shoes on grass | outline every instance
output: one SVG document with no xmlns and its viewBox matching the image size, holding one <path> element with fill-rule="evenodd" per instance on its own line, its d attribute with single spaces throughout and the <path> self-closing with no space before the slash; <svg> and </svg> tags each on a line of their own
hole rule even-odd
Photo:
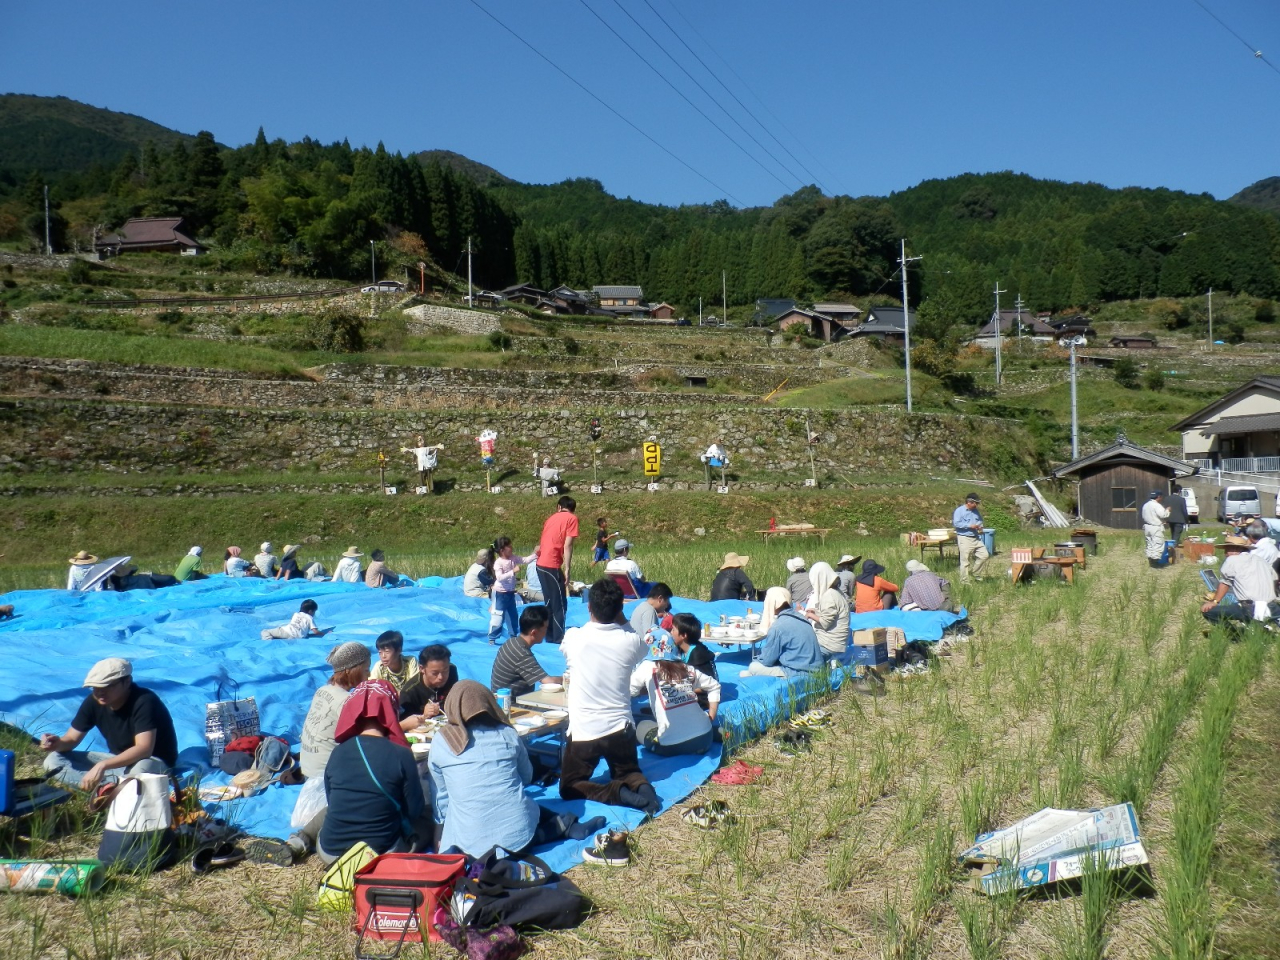
<svg viewBox="0 0 1280 960">
<path fill-rule="evenodd" d="M 219 842 L 203 845 L 196 850 L 192 858 L 191 865 L 193 872 L 200 874 L 210 872 L 216 869 L 228 867 L 241 862 L 246 859 L 246 853 L 232 843 L 226 842 Z"/>
<path fill-rule="evenodd" d="M 711 830 L 733 822 L 734 818 L 725 802 L 720 800 L 712 800 L 705 804 L 695 806 L 685 811 L 681 816 L 684 822 L 702 829 Z"/>
<path fill-rule="evenodd" d="M 88 808 L 91 813 L 98 813 L 106 810 L 119 786 L 119 781 L 111 780 L 100 785 L 88 802 Z"/>
<path fill-rule="evenodd" d="M 832 718 L 824 709 L 815 709 L 799 715 L 790 720 L 789 725 L 794 729 L 818 729 L 831 726 Z"/>
<path fill-rule="evenodd" d="M 739 759 L 731 765 L 722 768 L 714 773 L 710 778 L 712 782 L 723 785 L 749 785 L 759 779 L 763 774 L 763 767 L 749 765 Z"/>
<path fill-rule="evenodd" d="M 270 838 L 258 837 L 248 837 L 243 839 L 241 846 L 247 859 L 252 862 L 279 867 L 288 867 L 294 864 L 294 852 L 287 843 Z"/>
<path fill-rule="evenodd" d="M 615 867 L 625 867 L 631 863 L 631 853 L 629 845 L 629 831 L 617 829 L 596 834 L 594 843 L 582 851 L 584 862 Z"/>
<path fill-rule="evenodd" d="M 809 752 L 812 747 L 812 733 L 803 729 L 793 729 L 784 731 L 778 738 L 777 743 L 778 747 L 781 752 L 790 756 L 795 756 L 801 753 Z"/>
</svg>

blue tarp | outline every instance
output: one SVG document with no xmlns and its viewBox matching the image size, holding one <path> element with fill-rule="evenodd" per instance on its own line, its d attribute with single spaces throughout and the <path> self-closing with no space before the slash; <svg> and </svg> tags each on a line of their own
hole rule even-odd
<svg viewBox="0 0 1280 960">
<path fill-rule="evenodd" d="M 208 769 L 204 732 L 206 702 L 233 694 L 256 697 L 264 732 L 284 736 L 296 745 L 314 691 L 331 676 L 324 657 L 335 644 L 354 639 L 370 646 L 385 629 L 402 631 L 408 655 L 431 643 L 447 644 L 461 677 L 488 683 L 497 647 L 487 644 L 488 601 L 463 596 L 460 579 L 425 578 L 412 587 L 374 591 L 361 584 L 214 578 L 154 591 L 71 593 L 57 590 L 17 591 L 0 597 L 0 602 L 14 604 L 19 618 L 0 624 L 0 647 L 9 684 L 0 700 L 0 717 L 32 732 L 64 732 L 86 693 L 80 684 L 91 665 L 104 657 L 117 656 L 132 660 L 136 681 L 158 693 L 174 718 L 183 765 L 201 773 L 210 782 L 223 782 L 226 776 Z M 771 678 L 738 678 L 750 653 L 725 647 L 719 658 L 722 727 L 759 729 L 788 710 L 800 685 Z M 300 787 L 274 786 L 256 797 L 209 807 L 253 833 L 284 838 Z M 641 763 L 667 809 L 690 794 L 719 767 L 719 751 L 700 757 L 654 757 L 641 750 Z M 910 639 L 937 640 L 956 615 L 888 612 L 853 617 L 853 627 L 902 626 Z M 320 639 L 260 641 L 260 630 L 286 622 L 306 597 L 318 602 L 317 624 L 334 630 Z M 638 811 L 559 799 L 554 786 L 532 789 L 539 802 L 589 818 L 598 814 L 634 827 L 642 819 Z M 675 597 L 674 610 L 692 613 L 704 622 L 744 613 L 748 603 L 729 601 L 710 603 Z M 580 861 L 580 843 L 565 843 L 542 854 L 554 869 L 565 869 Z M 534 652 L 551 676 L 561 674 L 565 663 L 558 647 L 542 643 Z M 572 598 L 567 619 L 570 627 L 587 621 L 586 605 Z M 96 731 L 85 740 L 87 749 L 105 749 Z"/>
</svg>

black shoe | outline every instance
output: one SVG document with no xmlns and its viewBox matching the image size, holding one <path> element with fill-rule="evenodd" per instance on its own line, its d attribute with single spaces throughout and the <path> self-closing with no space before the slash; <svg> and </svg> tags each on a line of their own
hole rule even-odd
<svg viewBox="0 0 1280 960">
<path fill-rule="evenodd" d="M 294 852 L 288 844 L 271 838 L 255 837 L 243 838 L 240 844 L 248 860 L 258 863 L 281 867 L 288 867 L 294 864 Z"/>
<path fill-rule="evenodd" d="M 593 845 L 583 850 L 584 862 L 617 867 L 625 867 L 631 863 L 631 854 L 629 846 L 629 832 L 622 830 L 605 832 L 598 834 Z"/>
</svg>

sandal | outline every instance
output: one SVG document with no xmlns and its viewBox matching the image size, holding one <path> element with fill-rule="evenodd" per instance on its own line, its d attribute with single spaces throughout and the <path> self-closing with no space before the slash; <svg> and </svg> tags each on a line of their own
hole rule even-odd
<svg viewBox="0 0 1280 960">
<path fill-rule="evenodd" d="M 109 806 L 113 797 L 119 786 L 119 781 L 111 781 L 100 785 L 88 801 L 88 808 L 91 813 L 98 813 L 106 810 Z"/>
</svg>

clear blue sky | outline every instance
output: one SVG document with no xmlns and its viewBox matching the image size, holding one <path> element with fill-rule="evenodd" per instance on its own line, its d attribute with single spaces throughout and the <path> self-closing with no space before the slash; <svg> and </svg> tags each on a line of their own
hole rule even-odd
<svg viewBox="0 0 1280 960">
<path fill-rule="evenodd" d="M 647 0 L 584 0 L 476 0 L 662 145 L 656 147 L 552 68 L 467 0 L 226 0 L 210 4 L 9 0 L 5 5 L 0 91 L 64 96 L 143 117 L 187 133 L 208 129 L 229 146 L 250 142 L 261 124 L 270 137 L 377 144 L 406 153 L 429 148 L 451 149 L 529 183 L 593 176 L 616 195 L 672 205 L 726 198 L 744 205 L 765 205 L 815 179 L 830 193 L 883 195 L 932 178 L 1007 168 L 1045 178 L 1170 188 L 1225 197 L 1263 177 L 1280 174 L 1280 72 L 1280 5 L 1274 0 L 1202 0 L 1268 59 L 1260 60 L 1191 0 L 917 0 L 908 4 L 848 0 Z M 795 175 L 786 172 L 732 123 L 622 12 L 627 9 Z M 799 160 L 793 160 L 739 108 L 654 15 L 656 8 Z M 647 64 L 652 64 L 746 148 L 738 149 L 666 85 Z M 643 62 L 600 24 L 584 1 L 645 56 Z"/>
</svg>

